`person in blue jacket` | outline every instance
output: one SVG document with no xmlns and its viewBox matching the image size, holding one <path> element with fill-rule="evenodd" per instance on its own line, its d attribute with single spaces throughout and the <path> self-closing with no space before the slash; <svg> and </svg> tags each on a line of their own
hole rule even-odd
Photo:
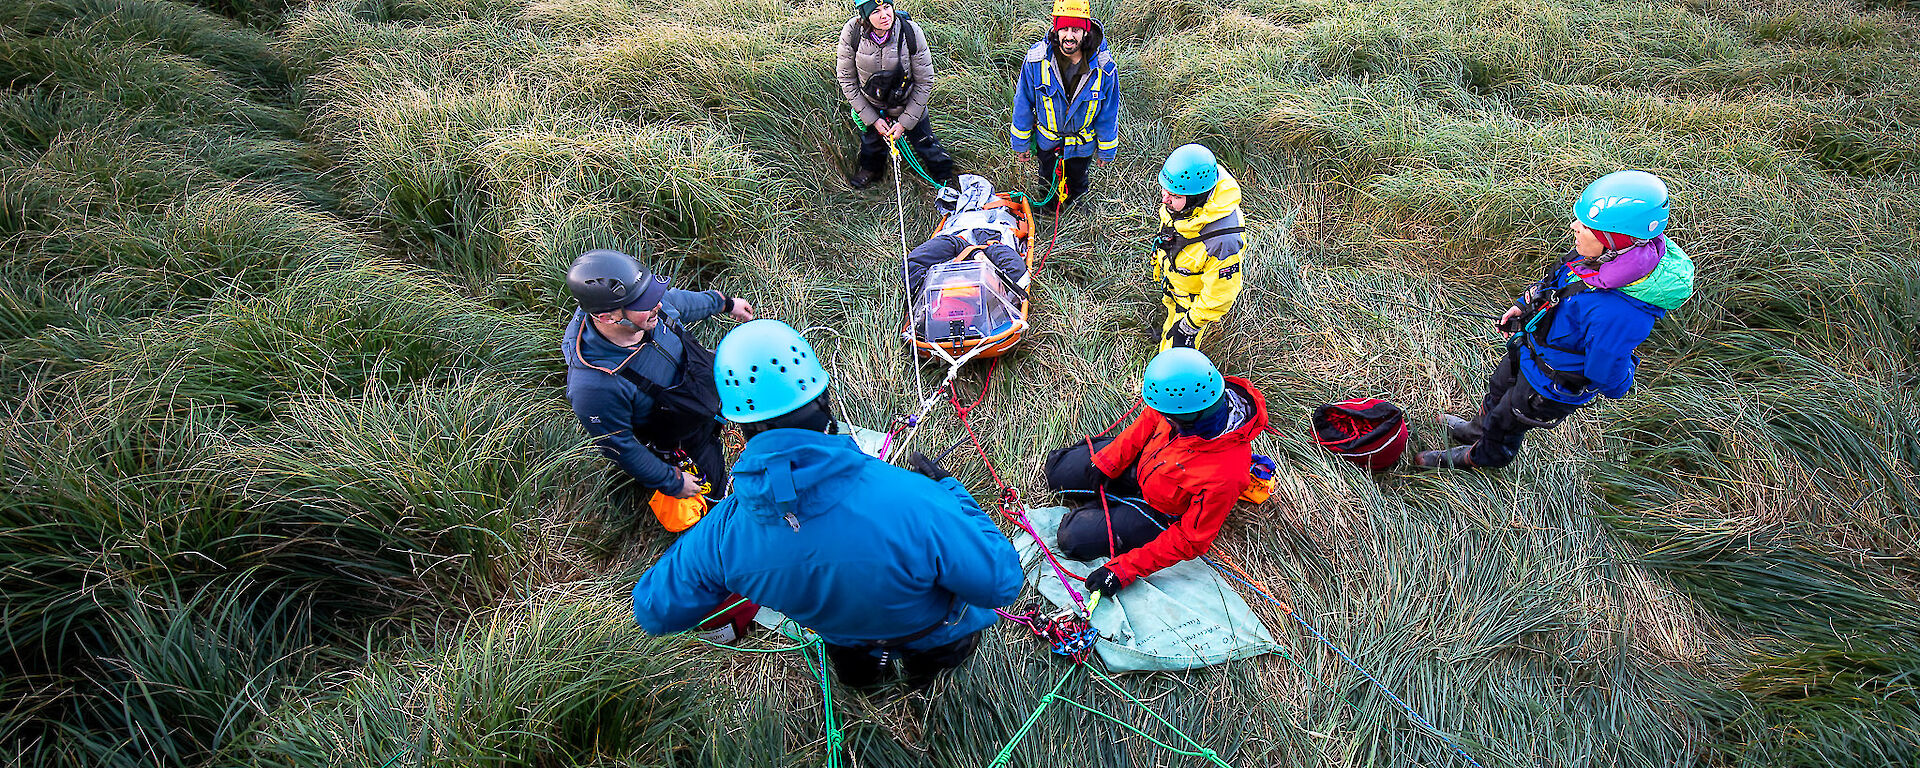
<svg viewBox="0 0 1920 768">
<path fill-rule="evenodd" d="M 1638 361 L 1633 351 L 1649 336 L 1656 321 L 1692 294 L 1693 266 L 1679 246 L 1668 241 L 1664 233 L 1669 217 L 1669 193 L 1660 178 L 1642 171 L 1621 171 L 1602 177 L 1582 191 L 1570 223 L 1576 248 L 1511 307 L 1495 326 L 1510 335 L 1505 356 L 1489 378 L 1480 414 L 1472 420 L 1444 414 L 1441 420 L 1451 438 L 1464 445 L 1419 453 L 1414 458 L 1415 469 L 1505 467 L 1515 459 L 1527 431 L 1551 427 L 1601 395 L 1620 400 L 1631 390 Z M 1608 280 L 1615 266 L 1633 265 L 1626 280 Z"/>
<path fill-rule="evenodd" d="M 683 499 L 699 494 L 704 476 L 715 499 L 724 494 L 728 477 L 720 439 L 719 400 L 712 378 L 712 354 L 686 333 L 684 326 L 723 312 L 743 322 L 754 318 L 751 302 L 716 291 L 695 292 L 671 288 L 668 276 L 650 273 L 625 253 L 602 249 L 585 252 L 571 264 L 567 278 L 569 290 L 578 305 L 562 338 L 561 352 L 567 366 L 567 394 L 576 416 L 602 452 L 622 469 L 631 483 Z M 698 472 L 680 468 L 685 458 Z"/>
<path fill-rule="evenodd" d="M 1012 604 L 1023 585 L 1023 573 L 1013 546 L 959 482 L 923 455 L 913 454 L 911 472 L 862 453 L 850 437 L 839 434 L 826 389 L 830 380 L 809 343 L 790 327 L 774 320 L 756 320 L 732 330 L 717 347 L 714 370 L 726 417 L 740 425 L 748 440 L 734 468 L 735 490 L 640 577 L 632 592 L 635 621 L 651 635 L 685 630 L 727 606 L 735 594 L 775 610 L 821 635 L 839 680 L 857 689 L 884 683 L 897 659 L 912 687 L 928 685 L 941 670 L 958 666 L 974 653 L 978 634 L 998 620 L 992 609 Z"/>
<path fill-rule="evenodd" d="M 1052 204 L 1041 208 L 1056 214 L 1078 200 L 1089 188 L 1088 169 L 1096 157 L 1103 166 L 1113 160 L 1118 146 L 1119 94 L 1115 63 L 1106 46 L 1101 25 L 1091 18 L 1088 0 L 1054 0 L 1052 32 L 1029 49 L 1020 70 L 1014 96 L 1010 134 L 1011 149 L 1022 162 L 1037 158 L 1039 180 L 1046 184 L 1058 183 L 1056 174 L 1063 170 L 1067 190 L 1063 200 L 1054 189 Z"/>
</svg>

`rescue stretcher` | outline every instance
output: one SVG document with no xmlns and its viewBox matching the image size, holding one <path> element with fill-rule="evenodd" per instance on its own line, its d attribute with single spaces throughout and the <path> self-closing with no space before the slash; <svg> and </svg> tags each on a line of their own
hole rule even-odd
<svg viewBox="0 0 1920 768">
<path fill-rule="evenodd" d="M 902 332 L 923 359 L 937 357 L 952 362 L 965 358 L 995 358 L 1019 343 L 1027 327 L 1033 262 L 1033 213 L 1025 195 L 974 188 L 973 184 L 944 203 L 952 206 L 933 234 L 964 234 L 983 229 L 999 230 L 1002 242 L 1013 247 L 1025 265 L 1024 275 L 1010 276 L 985 255 L 986 244 L 972 244 L 950 260 L 929 267 L 918 291 L 914 294 Z"/>
</svg>

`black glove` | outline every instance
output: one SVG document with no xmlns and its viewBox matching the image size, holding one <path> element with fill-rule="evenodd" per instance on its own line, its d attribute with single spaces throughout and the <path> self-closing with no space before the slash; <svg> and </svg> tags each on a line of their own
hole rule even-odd
<svg viewBox="0 0 1920 768">
<path fill-rule="evenodd" d="M 1194 347 L 1200 331 L 1188 322 L 1185 318 L 1181 318 L 1169 327 L 1166 338 L 1170 341 L 1172 347 L 1183 347 L 1190 348 Z"/>
<path fill-rule="evenodd" d="M 909 467 L 915 472 L 935 481 L 951 478 L 951 474 L 943 469 L 937 462 L 920 452 L 916 451 L 909 455 Z"/>
<path fill-rule="evenodd" d="M 1090 591 L 1099 593 L 1111 597 L 1124 588 L 1124 584 L 1119 577 L 1106 566 L 1101 566 L 1093 571 L 1086 577 L 1085 584 Z"/>
</svg>

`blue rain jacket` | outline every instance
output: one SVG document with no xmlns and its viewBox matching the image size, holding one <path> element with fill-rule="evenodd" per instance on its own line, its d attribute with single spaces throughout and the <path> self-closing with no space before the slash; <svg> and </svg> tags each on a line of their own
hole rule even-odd
<svg viewBox="0 0 1920 768">
<path fill-rule="evenodd" d="M 1044 39 L 1030 48 L 1021 68 L 1015 90 L 1009 143 L 1015 152 L 1026 152 L 1031 144 L 1047 150 L 1063 147 L 1062 158 L 1089 157 L 1098 152 L 1099 160 L 1112 161 L 1118 145 L 1119 94 L 1115 63 L 1107 48 L 1100 25 L 1095 20 L 1087 41 L 1092 57 L 1075 93 L 1068 94 L 1055 61 L 1050 41 Z"/>
<path fill-rule="evenodd" d="M 681 480 L 680 470 L 662 460 L 643 444 L 655 402 L 648 393 L 619 374 L 625 368 L 665 389 L 678 382 L 682 349 L 680 337 L 661 322 L 637 352 L 610 342 L 590 325 L 587 313 L 577 308 L 562 338 L 561 351 L 567 366 L 567 394 L 576 416 L 602 452 L 644 487 L 656 490 L 678 490 Z M 694 292 L 670 288 L 662 299 L 663 315 L 684 326 L 724 311 L 728 303 L 719 291 Z"/>
<path fill-rule="evenodd" d="M 1624 397 L 1633 385 L 1637 360 L 1633 351 L 1648 338 L 1655 322 L 1667 311 L 1613 289 L 1589 289 L 1564 300 L 1555 312 L 1546 338 L 1549 344 L 1571 350 L 1583 350 L 1585 354 L 1575 354 L 1536 344 L 1535 348 L 1544 362 L 1554 370 L 1582 374 L 1593 382 L 1582 392 L 1570 392 L 1553 382 L 1524 349 L 1519 356 L 1521 370 L 1535 390 L 1554 401 L 1582 406 L 1601 394 L 1617 400 Z M 1578 280 L 1564 264 L 1545 289 L 1558 289 Z"/>
<path fill-rule="evenodd" d="M 954 478 L 936 482 L 862 453 L 851 438 L 795 429 L 773 429 L 751 438 L 733 469 L 734 492 L 678 540 L 641 577 L 632 592 L 635 620 L 650 634 L 683 631 L 710 615 L 731 592 L 784 614 L 837 646 L 902 638 L 939 623 L 941 627 L 904 647 L 919 650 L 951 643 L 997 622 L 992 609 L 1013 603 L 1023 585 L 1023 574 L 1014 547 Z"/>
</svg>

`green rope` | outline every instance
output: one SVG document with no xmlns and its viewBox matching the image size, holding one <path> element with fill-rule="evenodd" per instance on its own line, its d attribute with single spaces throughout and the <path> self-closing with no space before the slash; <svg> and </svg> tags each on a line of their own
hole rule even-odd
<svg viewBox="0 0 1920 768">
<path fill-rule="evenodd" d="M 1030 732 L 1046 709 L 1056 700 L 1062 700 L 1058 693 L 1072 675 L 1077 666 L 1069 670 L 1041 700 L 1022 725 L 1000 751 L 990 764 L 990 768 L 1005 768 L 1014 751 Z"/>
<path fill-rule="evenodd" d="M 918 177 L 925 181 L 930 185 L 937 188 L 945 185 L 934 180 L 922 166 L 909 144 L 900 139 L 892 139 L 891 141 L 896 150 Z M 850 120 L 863 131 L 869 127 L 862 121 L 857 111 L 850 108 L 849 113 Z"/>
<path fill-rule="evenodd" d="M 1202 758 L 1221 768 L 1232 768 L 1213 751 L 1162 717 L 1149 706 L 1132 695 L 1092 665 L 1082 662 L 1069 669 L 1044 697 L 990 764 L 990 768 L 1005 768 L 1016 749 L 1030 733 L 1044 712 L 1055 702 L 1063 703 L 1118 724 L 1154 744 L 1182 756 Z M 1061 690 L 1076 670 L 1084 668 L 1098 680 L 1150 715 L 1170 732 L 1192 747 L 1194 751 L 1185 750 L 1162 741 L 1131 724 L 1060 694 Z"/>
<path fill-rule="evenodd" d="M 1159 740 L 1135 726 L 1097 709 L 1085 705 L 1066 697 L 1060 697 L 1059 701 L 1117 724 L 1140 736 L 1148 741 L 1169 751 L 1183 756 L 1204 758 L 1217 765 L 1230 767 L 1218 758 L 1214 751 L 1203 747 L 1196 751 L 1187 751 Z"/>
<path fill-rule="evenodd" d="M 738 652 L 768 654 L 798 651 L 820 685 L 823 705 L 823 726 L 828 751 L 826 765 L 830 768 L 839 768 L 845 739 L 834 708 L 831 672 L 828 666 L 823 639 L 817 634 L 788 620 L 782 623 L 778 629 L 782 635 L 795 642 L 795 645 L 772 648 L 747 648 L 720 643 L 697 637 L 695 639 L 714 647 Z M 743 598 L 707 618 L 711 620 L 743 602 Z"/>
</svg>

